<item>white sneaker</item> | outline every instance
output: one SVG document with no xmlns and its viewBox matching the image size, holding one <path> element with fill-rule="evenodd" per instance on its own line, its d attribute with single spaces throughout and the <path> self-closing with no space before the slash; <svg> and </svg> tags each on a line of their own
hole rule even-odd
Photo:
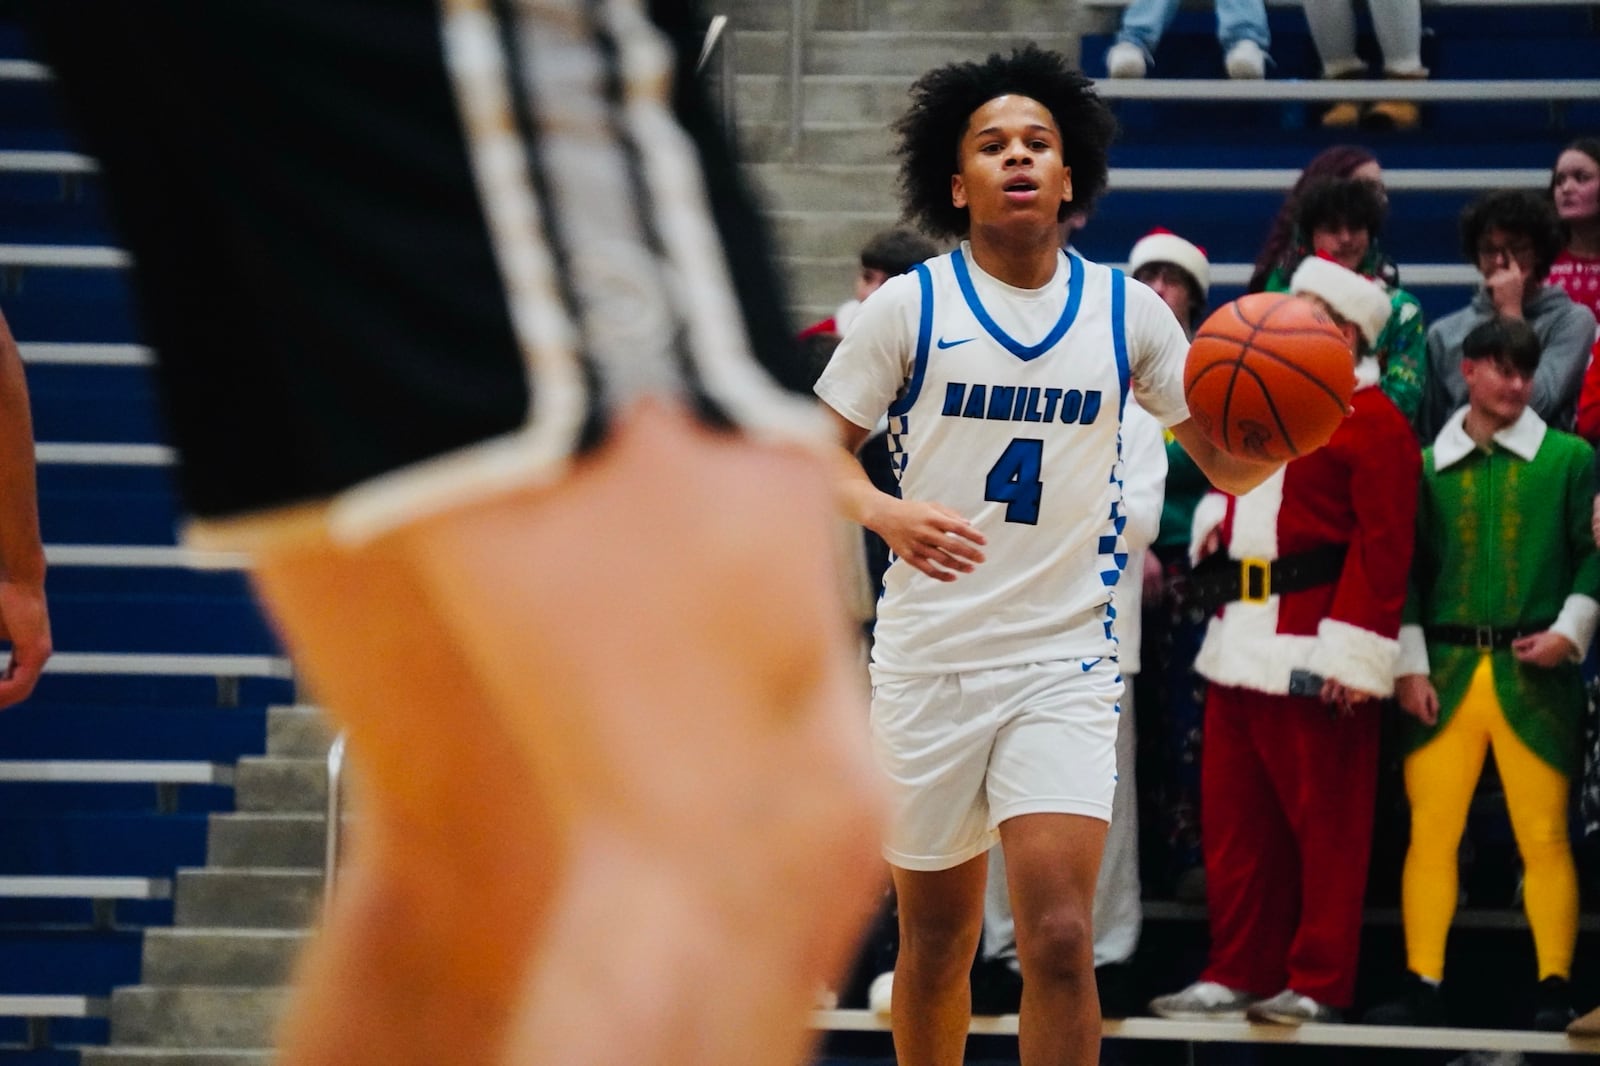
<svg viewBox="0 0 1600 1066">
<path fill-rule="evenodd" d="M 1119 41 L 1110 47 L 1106 54 L 1106 64 L 1109 78 L 1143 78 L 1146 73 L 1147 65 L 1144 52 L 1138 45 L 1125 41 Z"/>
<path fill-rule="evenodd" d="M 1156 997 L 1149 1004 L 1151 1012 L 1160 1017 L 1172 1019 L 1225 1019 L 1242 1020 L 1248 1007 L 1256 1002 L 1256 998 L 1246 993 L 1214 982 L 1198 981 L 1175 993 Z"/>
<path fill-rule="evenodd" d="M 886 1016 L 890 1014 L 892 1001 L 893 971 L 888 971 L 877 976 L 870 984 L 868 994 L 869 1009 L 879 1015 Z"/>
<path fill-rule="evenodd" d="M 1330 1023 L 1342 1020 L 1341 1012 L 1309 997 L 1297 993 L 1289 988 L 1276 995 L 1251 1005 L 1246 1012 L 1246 1018 L 1253 1022 L 1287 1025 L 1298 1025 L 1304 1023 Z"/>
<path fill-rule="evenodd" d="M 1225 68 L 1230 79 L 1243 80 L 1259 80 L 1265 76 L 1265 68 L 1266 54 L 1254 41 L 1246 39 L 1237 42 L 1227 52 L 1225 58 Z"/>
</svg>

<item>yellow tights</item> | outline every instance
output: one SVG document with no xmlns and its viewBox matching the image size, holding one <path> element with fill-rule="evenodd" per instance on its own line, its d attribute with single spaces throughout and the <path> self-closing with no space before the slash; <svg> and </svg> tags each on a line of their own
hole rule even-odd
<svg viewBox="0 0 1600 1066">
<path fill-rule="evenodd" d="M 1491 745 L 1505 791 L 1510 821 L 1525 867 L 1524 898 L 1535 946 L 1540 978 L 1569 975 L 1577 930 L 1578 898 L 1575 870 L 1567 832 L 1568 778 L 1535 755 L 1517 736 L 1506 719 L 1495 692 L 1489 655 L 1481 658 L 1467 692 L 1450 722 L 1437 736 L 1407 758 L 1404 769 L 1411 814 L 1411 840 L 1403 871 L 1402 906 L 1410 970 L 1434 981 L 1443 979 L 1446 941 L 1458 897 L 1457 852 L 1485 755 Z"/>
</svg>

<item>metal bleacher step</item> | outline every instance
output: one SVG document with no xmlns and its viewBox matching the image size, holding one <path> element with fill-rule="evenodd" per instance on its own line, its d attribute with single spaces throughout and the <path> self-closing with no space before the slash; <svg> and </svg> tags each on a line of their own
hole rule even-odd
<svg viewBox="0 0 1600 1066">
<path fill-rule="evenodd" d="M 1103 1022 L 1102 1034 L 1105 1039 L 1194 1043 L 1262 1044 L 1361 1049 L 1407 1049 L 1517 1052 L 1558 1055 L 1592 1055 L 1600 1053 L 1600 1038 L 1570 1037 L 1564 1034 L 1511 1030 L 1373 1026 L 1352 1024 L 1260 1025 L 1242 1021 L 1181 1021 L 1153 1018 L 1133 1018 Z M 818 1011 L 813 1017 L 814 1028 L 843 1032 L 889 1032 L 888 1016 L 867 1010 Z M 974 1016 L 969 1031 L 976 1035 L 1016 1036 L 1017 1015 Z"/>
</svg>

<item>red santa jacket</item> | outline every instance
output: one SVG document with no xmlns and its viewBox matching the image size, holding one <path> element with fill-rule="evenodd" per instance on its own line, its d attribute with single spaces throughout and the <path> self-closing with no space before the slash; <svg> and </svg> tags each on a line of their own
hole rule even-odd
<svg viewBox="0 0 1600 1066">
<path fill-rule="evenodd" d="M 1211 621 L 1195 665 L 1201 675 L 1216 683 L 1278 694 L 1287 694 L 1291 670 L 1303 669 L 1374 695 L 1391 695 L 1399 629 L 1413 547 L 1416 504 L 1421 471 L 1421 448 L 1403 415 L 1375 385 L 1377 364 L 1368 358 L 1359 369 L 1352 413 L 1323 448 L 1289 463 L 1266 482 L 1241 498 L 1212 493 L 1196 511 L 1194 544 L 1198 546 L 1219 522 L 1224 548 L 1230 558 L 1270 560 L 1336 543 L 1349 546 L 1337 581 L 1268 598 L 1264 603 L 1234 602 L 1223 606 Z"/>
</svg>

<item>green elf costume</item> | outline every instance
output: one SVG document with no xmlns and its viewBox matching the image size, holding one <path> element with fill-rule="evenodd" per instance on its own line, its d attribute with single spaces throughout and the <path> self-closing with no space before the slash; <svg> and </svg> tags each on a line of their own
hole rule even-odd
<svg viewBox="0 0 1600 1066">
<path fill-rule="evenodd" d="M 1511 822 L 1525 866 L 1525 903 L 1542 978 L 1569 976 L 1579 914 L 1576 880 L 1566 826 L 1568 789 L 1578 756 L 1586 700 L 1577 659 L 1546 668 L 1518 661 L 1512 642 L 1548 630 L 1567 638 L 1581 655 L 1593 637 L 1600 596 L 1600 563 L 1590 526 L 1594 494 L 1593 449 L 1575 436 L 1552 429 L 1529 407 L 1481 449 L 1463 428 L 1467 409 L 1457 410 L 1425 453 L 1412 583 L 1398 673 L 1429 675 L 1439 697 L 1438 722 L 1430 727 L 1408 717 L 1407 791 L 1412 811 L 1412 837 L 1404 868 L 1402 902 L 1409 969 L 1430 982 L 1442 981 L 1446 940 L 1458 897 L 1457 851 L 1473 790 L 1490 746 L 1506 790 Z"/>
</svg>

